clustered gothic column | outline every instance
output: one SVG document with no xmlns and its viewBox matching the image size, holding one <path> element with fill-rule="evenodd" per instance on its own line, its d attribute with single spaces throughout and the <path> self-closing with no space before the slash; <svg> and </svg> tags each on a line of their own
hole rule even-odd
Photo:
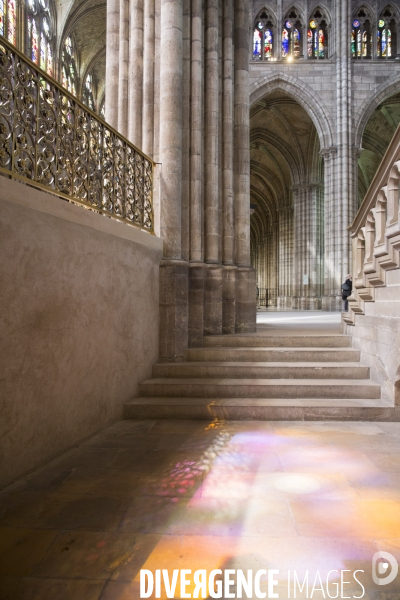
<svg viewBox="0 0 400 600">
<path fill-rule="evenodd" d="M 161 338 L 160 343 L 160 359 L 181 360 L 188 346 L 202 346 L 204 335 L 255 331 L 255 271 L 250 267 L 249 81 L 249 14 L 247 2 L 243 0 L 109 0 L 107 10 L 107 76 L 106 117 L 113 126 L 127 131 L 128 138 L 159 163 L 154 191 L 156 209 L 160 207 L 159 231 L 164 240 L 164 256 L 160 271 Z M 129 103 L 126 117 L 114 108 L 122 104 L 118 98 L 128 89 Z M 121 48 L 130 61 L 123 74 L 118 72 Z M 128 52 L 126 46 L 126 31 L 130 32 Z M 122 14 L 123 2 L 128 2 L 129 8 Z"/>
<path fill-rule="evenodd" d="M 321 308 L 321 301 L 323 278 L 322 268 L 323 262 L 323 249 L 324 245 L 323 234 L 324 213 L 323 208 L 323 194 L 318 184 L 305 184 L 292 187 L 293 198 L 295 230 L 294 234 L 295 254 L 294 284 L 292 308 L 304 310 L 315 310 Z"/>
<path fill-rule="evenodd" d="M 341 284 L 349 270 L 351 263 L 349 234 L 343 224 L 351 222 L 356 210 L 355 178 L 357 173 L 356 164 L 357 156 L 354 151 L 352 135 L 352 119 L 351 108 L 352 104 L 349 100 L 352 96 L 351 83 L 352 79 L 351 72 L 352 67 L 348 34 L 351 21 L 351 4 L 346 0 L 338 0 L 336 4 L 335 25 L 335 35 L 337 42 L 337 59 L 336 64 L 337 90 L 336 106 L 337 114 L 336 147 L 323 149 L 322 153 L 325 159 L 325 278 L 324 295 L 322 308 L 328 310 L 340 310 L 342 305 L 341 296 Z"/>
<path fill-rule="evenodd" d="M 292 296 L 294 292 L 293 279 L 293 258 L 294 254 L 293 227 L 293 205 L 283 205 L 278 210 L 279 236 L 278 257 L 277 264 L 279 265 L 278 284 L 278 300 L 277 302 L 278 308 L 292 308 Z"/>
</svg>

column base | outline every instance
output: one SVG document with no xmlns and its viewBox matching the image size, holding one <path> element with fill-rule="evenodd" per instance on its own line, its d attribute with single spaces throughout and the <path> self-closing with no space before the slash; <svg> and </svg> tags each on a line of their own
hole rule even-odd
<svg viewBox="0 0 400 600">
<path fill-rule="evenodd" d="M 257 309 L 256 305 L 257 301 L 256 294 L 256 270 L 250 267 L 238 267 L 236 274 L 236 290 L 235 333 L 251 333 L 256 331 L 256 313 Z"/>
<path fill-rule="evenodd" d="M 291 309 L 294 307 L 292 306 L 293 298 L 290 296 L 278 296 L 277 301 L 277 309 Z"/>
<path fill-rule="evenodd" d="M 163 260 L 160 265 L 160 361 L 179 361 L 184 359 L 184 355 L 188 345 L 188 288 L 189 266 L 187 262 L 176 260 Z"/>
<path fill-rule="evenodd" d="M 222 334 L 222 269 L 221 265 L 215 264 L 204 264 L 204 335 L 217 335 Z"/>
<path fill-rule="evenodd" d="M 237 267 L 230 265 L 224 265 L 222 273 L 222 330 L 223 334 L 235 334 L 236 303 L 236 277 Z"/>
<path fill-rule="evenodd" d="M 204 321 L 204 263 L 189 263 L 189 310 L 188 337 L 188 343 L 189 347 L 203 347 Z"/>
<path fill-rule="evenodd" d="M 311 297 L 305 296 L 307 297 L 301 296 L 303 297 L 292 297 L 292 309 L 297 310 L 321 310 L 321 297 Z"/>
<path fill-rule="evenodd" d="M 321 304 L 322 310 L 327 311 L 339 311 L 339 312 L 343 310 L 343 302 L 341 296 L 331 295 L 333 296 L 323 296 L 321 299 Z"/>
</svg>

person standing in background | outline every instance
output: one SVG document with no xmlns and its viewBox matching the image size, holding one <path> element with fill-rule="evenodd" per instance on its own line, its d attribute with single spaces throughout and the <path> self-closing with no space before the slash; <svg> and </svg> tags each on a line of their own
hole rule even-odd
<svg viewBox="0 0 400 600">
<path fill-rule="evenodd" d="M 347 274 L 345 282 L 342 285 L 342 299 L 344 302 L 344 311 L 348 313 L 348 297 L 351 295 L 352 291 L 352 278 L 351 274 Z"/>
</svg>

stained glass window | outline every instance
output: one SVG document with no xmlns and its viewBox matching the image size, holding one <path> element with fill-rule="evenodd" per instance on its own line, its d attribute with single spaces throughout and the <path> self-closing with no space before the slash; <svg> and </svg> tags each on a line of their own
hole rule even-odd
<svg viewBox="0 0 400 600">
<path fill-rule="evenodd" d="M 51 12 L 47 0 L 28 0 L 27 5 L 26 49 L 26 51 L 31 60 L 37 64 L 42 70 L 47 71 L 51 76 L 53 72 L 53 33 Z"/>
<path fill-rule="evenodd" d="M 256 19 L 253 34 L 253 59 L 257 60 L 270 59 L 273 57 L 273 26 L 272 17 L 264 9 Z"/>
<path fill-rule="evenodd" d="M 287 57 L 289 54 L 289 33 L 287 29 L 284 29 L 282 33 L 282 55 L 283 57 Z"/>
<path fill-rule="evenodd" d="M 284 20 L 284 26 L 282 32 L 282 57 L 289 60 L 300 57 L 302 53 L 302 36 L 301 32 L 302 28 L 302 24 L 298 16 L 297 10 L 294 9 L 288 12 Z"/>
<path fill-rule="evenodd" d="M 38 52 L 38 34 L 36 20 L 32 18 L 31 31 L 31 60 L 36 63 L 38 60 L 39 53 Z"/>
<path fill-rule="evenodd" d="M 261 45 L 261 39 L 262 35 L 260 30 L 257 28 L 254 29 L 253 42 L 253 58 L 257 59 L 261 58 L 261 54 L 262 50 Z"/>
<path fill-rule="evenodd" d="M 76 56 L 73 41 L 70 35 L 65 40 L 62 52 L 62 84 L 68 91 L 74 95 L 78 94 L 77 93 L 77 78 Z"/>
<path fill-rule="evenodd" d="M 13 45 L 17 44 L 16 12 L 16 0 L 0 0 L 0 34 L 7 38 Z"/>
<path fill-rule="evenodd" d="M 328 31 L 327 21 L 323 11 L 318 7 L 313 13 L 309 22 L 309 26 L 307 34 L 307 52 L 308 58 L 325 58 L 327 42 L 327 29 Z"/>
<path fill-rule="evenodd" d="M 95 108 L 94 103 L 93 79 L 92 73 L 88 73 L 85 79 L 85 80 L 82 93 L 82 99 L 85 104 L 92 110 Z"/>
<path fill-rule="evenodd" d="M 298 57 L 300 54 L 300 33 L 298 29 L 294 29 L 293 36 L 293 52 L 294 56 Z"/>
<path fill-rule="evenodd" d="M 377 58 L 392 58 L 394 55 L 393 48 L 396 48 L 396 43 L 395 39 L 396 33 L 396 22 L 391 10 L 392 9 L 386 9 L 382 14 L 382 15 L 378 22 L 377 39 Z"/>
<path fill-rule="evenodd" d="M 272 31 L 269 29 L 267 29 L 264 34 L 264 56 L 268 58 L 271 58 L 273 54 L 273 40 Z"/>
<path fill-rule="evenodd" d="M 360 9 L 356 17 L 352 21 L 351 44 L 351 54 L 353 58 L 371 58 L 372 50 L 372 43 L 370 19 L 365 9 Z"/>
</svg>

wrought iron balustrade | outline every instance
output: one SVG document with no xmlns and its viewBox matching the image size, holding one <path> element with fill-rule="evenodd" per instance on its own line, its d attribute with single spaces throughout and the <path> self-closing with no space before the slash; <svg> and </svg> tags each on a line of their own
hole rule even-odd
<svg viewBox="0 0 400 600">
<path fill-rule="evenodd" d="M 33 63 L 0 36 L 0 173 L 19 180 L 100 213 L 153 232 L 153 206 L 152 197 L 154 164 L 151 160 Z"/>
</svg>

